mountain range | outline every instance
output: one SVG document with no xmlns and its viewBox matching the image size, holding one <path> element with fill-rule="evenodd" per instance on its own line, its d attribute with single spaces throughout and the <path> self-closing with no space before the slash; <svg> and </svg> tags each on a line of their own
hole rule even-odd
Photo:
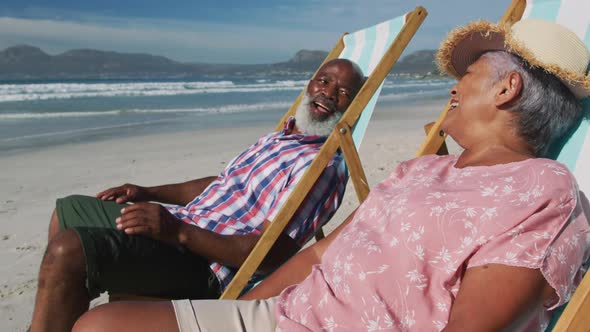
<svg viewBox="0 0 590 332">
<path fill-rule="evenodd" d="M 317 68 L 329 53 L 324 51 L 300 50 L 289 61 L 269 64 L 230 64 L 186 63 L 178 62 L 162 56 L 140 53 L 122 53 L 89 49 L 81 49 L 71 50 L 55 55 L 50 55 L 37 47 L 26 45 L 20 45 L 0 50 L 0 80 L 61 79 L 98 79 L 109 78 L 118 79 L 159 78 L 208 77 L 218 78 L 229 77 L 237 77 L 302 76 L 309 77 Z M 422 50 L 407 55 L 394 66 L 392 74 L 419 75 L 437 74 L 437 69 L 434 60 L 435 50 Z"/>
</svg>

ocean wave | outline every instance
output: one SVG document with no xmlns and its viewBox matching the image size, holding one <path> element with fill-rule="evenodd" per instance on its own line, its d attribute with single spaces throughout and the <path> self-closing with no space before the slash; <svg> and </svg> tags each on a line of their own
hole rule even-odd
<svg viewBox="0 0 590 332">
<path fill-rule="evenodd" d="M 73 129 L 67 130 L 50 132 L 38 134 L 26 135 L 15 137 L 0 139 L 0 142 L 5 143 L 20 141 L 25 140 L 48 138 L 58 136 L 69 135 L 92 132 L 93 131 L 109 130 L 113 129 L 140 126 L 150 125 L 158 123 L 170 122 L 170 120 L 165 119 L 163 120 L 153 120 L 121 124 L 105 126 L 101 126 L 88 128 Z"/>
<path fill-rule="evenodd" d="M 455 81 L 449 80 L 414 80 L 404 81 L 396 80 L 394 81 L 386 80 L 384 84 L 384 88 L 428 88 L 445 87 L 449 87 L 456 83 Z"/>
<path fill-rule="evenodd" d="M 421 91 L 410 92 L 404 93 L 382 93 L 378 100 L 383 101 L 392 101 L 409 100 L 418 98 L 433 97 L 442 96 L 440 97 L 448 96 L 448 90 L 440 89 L 439 90 Z"/>
<path fill-rule="evenodd" d="M 254 82 L 238 83 L 231 81 L 201 82 L 140 82 L 118 83 L 58 83 L 36 84 L 0 84 L 0 102 L 18 102 L 101 97 L 139 97 L 208 94 L 239 93 L 263 93 L 277 91 L 301 91 L 305 86 L 308 80 L 287 80 L 273 81 L 266 79 L 260 79 Z M 426 89 L 451 86 L 454 81 L 441 79 L 431 80 L 403 80 L 395 79 L 385 81 L 384 88 L 389 89 Z"/>
<path fill-rule="evenodd" d="M 97 97 L 125 97 L 148 96 L 168 96 L 211 93 L 209 94 L 281 91 L 301 90 L 307 82 L 299 80 L 284 80 L 273 82 L 263 81 L 255 83 L 236 84 L 232 81 L 204 82 L 154 82 L 108 83 L 59 83 L 37 84 L 12 84 L 0 85 L 0 102 L 13 102 L 58 99 L 67 99 Z"/>
<path fill-rule="evenodd" d="M 247 104 L 235 104 L 216 107 L 180 109 L 135 109 L 123 110 L 93 111 L 81 112 L 77 111 L 73 112 L 24 112 L 16 113 L 16 112 L 0 114 L 0 120 L 16 120 L 39 119 L 62 118 L 91 117 L 113 116 L 120 115 L 143 114 L 198 113 L 232 113 L 258 111 L 274 109 L 286 109 L 291 106 L 291 102 L 271 102 L 267 103 Z"/>
</svg>

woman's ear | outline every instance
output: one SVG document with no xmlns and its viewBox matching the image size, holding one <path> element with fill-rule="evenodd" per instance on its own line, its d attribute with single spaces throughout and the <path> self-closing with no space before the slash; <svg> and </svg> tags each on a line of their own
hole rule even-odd
<svg viewBox="0 0 590 332">
<path fill-rule="evenodd" d="M 497 108 L 500 108 L 504 105 L 506 105 L 517 99 L 520 94 L 522 90 L 523 86 L 522 76 L 518 72 L 512 71 L 503 79 L 496 83 L 497 87 L 495 98 L 495 103 Z"/>
</svg>

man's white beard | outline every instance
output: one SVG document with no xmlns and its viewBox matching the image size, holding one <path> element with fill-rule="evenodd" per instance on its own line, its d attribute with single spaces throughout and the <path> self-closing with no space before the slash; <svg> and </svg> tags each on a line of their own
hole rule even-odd
<svg viewBox="0 0 590 332">
<path fill-rule="evenodd" d="M 313 135 L 326 136 L 330 134 L 342 115 L 342 112 L 335 112 L 327 118 L 322 120 L 314 119 L 309 109 L 309 107 L 311 100 L 311 96 L 306 92 L 302 98 L 300 103 L 297 108 L 295 113 L 296 125 L 301 132 L 307 135 Z"/>
</svg>

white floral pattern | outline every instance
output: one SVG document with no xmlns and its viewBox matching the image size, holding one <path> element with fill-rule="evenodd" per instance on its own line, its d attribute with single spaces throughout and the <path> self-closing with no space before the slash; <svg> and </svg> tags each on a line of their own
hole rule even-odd
<svg viewBox="0 0 590 332">
<path fill-rule="evenodd" d="M 312 330 L 339 331 L 440 331 L 445 327 L 465 268 L 494 263 L 540 269 L 559 297 L 558 305 L 568 299 L 581 274 L 583 260 L 587 258 L 590 239 L 588 222 L 579 209 L 576 184 L 569 171 L 557 162 L 545 159 L 531 159 L 521 162 L 485 167 L 455 168 L 456 156 L 428 156 L 401 163 L 387 179 L 374 187 L 366 201 L 357 211 L 355 218 L 325 252 L 320 265 L 314 267 L 309 277 L 301 283 L 284 290 L 277 303 L 277 315 L 280 329 L 284 331 Z M 532 318 L 526 330 L 537 330 L 547 324 L 548 314 L 544 309 Z"/>
</svg>

